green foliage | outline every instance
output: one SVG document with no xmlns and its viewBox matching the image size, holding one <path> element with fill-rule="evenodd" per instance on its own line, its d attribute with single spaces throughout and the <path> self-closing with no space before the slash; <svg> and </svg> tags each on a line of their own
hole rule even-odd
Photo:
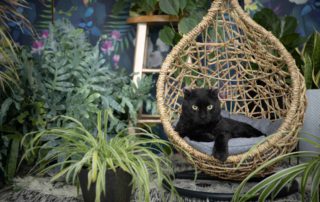
<svg viewBox="0 0 320 202">
<path fill-rule="evenodd" d="M 178 16 L 180 11 L 181 11 L 186 7 L 187 1 L 183 0 L 175 0 L 177 1 L 171 0 L 159 0 L 159 4 L 160 10 L 167 14 L 171 15 L 175 15 Z"/>
<path fill-rule="evenodd" d="M 320 88 L 320 33 L 318 32 L 314 32 L 314 33 L 310 35 L 306 43 L 305 44 L 301 54 L 302 58 L 303 58 L 304 64 L 302 68 L 305 79 L 307 89 L 315 88 Z"/>
<path fill-rule="evenodd" d="M 96 113 L 100 110 L 109 109 L 111 114 L 109 132 L 114 133 L 121 130 L 126 127 L 129 123 L 134 125 L 137 121 L 137 113 L 143 102 L 149 102 L 154 103 L 149 94 L 152 84 L 151 77 L 142 78 L 138 85 L 133 84 L 130 77 L 124 72 L 115 71 L 111 67 L 110 61 L 105 59 L 105 55 L 100 52 L 100 41 L 95 47 L 89 44 L 82 30 L 74 28 L 69 22 L 63 21 L 57 21 L 55 26 L 50 25 L 49 36 L 47 39 L 38 39 L 45 45 L 39 50 L 31 50 L 24 47 L 19 51 L 20 58 L 15 58 L 17 66 L 17 72 L 20 79 L 16 86 L 12 86 L 13 90 L 9 93 L 0 95 L 0 127 L 1 137 L 5 137 L 1 144 L 16 144 L 9 136 L 16 135 L 21 139 L 23 135 L 31 131 L 54 127 L 60 125 L 60 121 L 52 122 L 48 122 L 54 117 L 58 115 L 66 115 L 74 117 L 84 123 L 87 129 L 94 130 L 95 126 Z M 8 151 L 2 158 L 1 163 L 10 161 L 11 157 L 7 157 Z M 15 146 L 5 148 L 17 151 Z M 12 155 L 12 158 L 16 158 L 16 155 Z"/>
<path fill-rule="evenodd" d="M 300 36 L 299 33 L 295 32 L 298 25 L 296 18 L 291 16 L 287 16 L 283 18 L 279 18 L 271 9 L 264 8 L 260 11 L 256 12 L 253 18 L 254 20 L 265 28 L 273 33 L 282 43 L 295 59 L 297 65 L 301 70 L 305 78 L 306 85 L 307 89 L 318 88 L 320 87 L 320 36 L 319 32 L 315 32 L 308 37 L 308 38 Z M 304 45 L 302 52 L 300 54 L 299 48 Z"/>
<path fill-rule="evenodd" d="M 266 198 L 269 197 L 273 200 L 283 187 L 284 188 L 287 184 L 290 184 L 295 178 L 300 177 L 300 190 L 302 201 L 305 201 L 305 197 L 307 181 L 311 179 L 311 202 L 319 202 L 320 170 L 320 152 L 303 151 L 299 151 L 281 155 L 277 157 L 266 162 L 254 171 L 245 179 L 241 183 L 234 194 L 232 201 L 239 202 L 250 201 L 251 198 L 257 196 L 259 197 L 259 202 L 266 201 Z M 266 168 L 288 158 L 308 158 L 308 161 L 282 170 L 266 178 L 257 184 L 249 190 L 242 194 L 241 193 L 244 186 L 248 181 L 249 179 L 253 177 Z M 315 139 L 315 141 L 305 138 L 301 139 L 311 144 L 316 148 L 320 148 L 320 138 L 312 135 L 308 135 Z"/>
<path fill-rule="evenodd" d="M 16 170 L 17 158 L 19 150 L 19 146 L 21 135 L 14 131 L 9 130 L 3 126 L 6 116 L 8 109 L 12 105 L 14 100 L 10 98 L 6 98 L 6 95 L 13 93 L 19 82 L 19 78 L 16 66 L 17 66 L 17 48 L 14 43 L 11 39 L 8 33 L 8 29 L 7 22 L 11 21 L 20 22 L 19 24 L 20 28 L 24 27 L 32 33 L 33 32 L 32 27 L 30 23 L 22 14 L 18 12 L 16 8 L 21 6 L 22 7 L 27 6 L 27 2 L 24 0 L 10 1 L 12 0 L 4 0 L 0 2 L 0 101 L 0 169 L 0 173 L 4 173 L 5 178 L 6 182 L 10 181 L 14 174 Z"/>
<path fill-rule="evenodd" d="M 117 72 L 112 69 L 110 64 L 105 59 L 99 48 L 100 43 L 93 47 L 88 43 L 82 30 L 76 29 L 69 23 L 61 21 L 54 26 L 50 25 L 50 34 L 48 39 L 46 39 L 43 51 L 38 55 L 29 53 L 26 49 L 22 50 L 20 70 L 21 84 L 10 99 L 3 103 L 1 109 L 5 112 L 9 112 L 10 107 L 14 106 L 19 114 L 15 114 L 19 123 L 31 122 L 32 127 L 27 127 L 28 131 L 37 128 L 43 128 L 48 120 L 57 115 L 69 115 L 81 120 L 93 129 L 94 125 L 92 119 L 98 110 L 106 108 L 111 108 L 115 113 L 115 118 L 125 122 L 130 121 L 135 123 L 137 118 L 137 112 L 140 107 L 142 102 L 146 101 L 150 98 L 149 93 L 152 86 L 151 78 L 143 78 L 137 86 L 131 82 L 131 78 L 124 72 Z M 7 113 L 3 113 L 0 120 L 6 117 Z M 19 99 L 14 99 L 14 97 L 19 97 Z"/>
<path fill-rule="evenodd" d="M 7 35 L 6 31 L 0 24 L 0 56 L 1 60 L 0 69 L 0 95 L 6 91 L 6 89 L 11 87 L 11 85 L 16 85 L 19 79 L 16 71 L 14 59 L 16 56 L 15 50 L 15 46 L 13 43 Z"/>
<path fill-rule="evenodd" d="M 183 34 L 186 34 L 198 24 L 206 13 L 210 5 L 210 1 L 196 0 L 140 0 L 135 0 L 131 1 L 127 0 L 117 0 L 113 7 L 113 12 L 116 13 L 122 11 L 126 5 L 131 5 L 131 13 L 133 16 L 142 15 L 147 15 L 166 14 L 175 16 L 179 17 L 180 20 L 178 24 L 178 32 L 172 27 L 165 26 L 161 31 L 160 39 L 168 45 L 173 45 L 179 41 Z"/>
<path fill-rule="evenodd" d="M 191 12 L 190 15 L 183 18 L 182 18 L 178 24 L 178 29 L 180 33 L 185 34 L 189 32 L 191 30 L 200 22 L 202 18 L 205 14 L 206 12 L 203 10 L 195 10 Z"/>
<path fill-rule="evenodd" d="M 116 168 L 120 168 L 132 176 L 132 185 L 138 192 L 139 201 L 150 201 L 150 182 L 155 178 L 158 186 L 161 189 L 163 180 L 171 186 L 171 192 L 175 192 L 171 177 L 174 173 L 172 167 L 171 162 L 168 155 L 172 153 L 170 144 L 166 141 L 158 138 L 157 136 L 142 128 L 134 128 L 135 134 L 129 134 L 129 128 L 125 128 L 114 137 L 110 139 L 108 124 L 110 122 L 109 115 L 109 110 L 105 110 L 103 117 L 101 112 L 98 112 L 95 133 L 88 129 L 79 121 L 71 117 L 65 116 L 61 116 L 61 120 L 65 121 L 65 127 L 57 127 L 27 134 L 22 141 L 26 148 L 25 158 L 36 155 L 42 151 L 49 151 L 46 156 L 42 156 L 38 161 L 37 165 L 49 163 L 45 168 L 35 170 L 41 174 L 55 168 L 61 168 L 60 172 L 53 176 L 52 181 L 64 176 L 68 182 L 76 183 L 78 174 L 82 168 L 88 168 L 88 180 L 89 184 L 96 182 L 96 196 L 95 201 L 98 202 L 100 198 L 100 194 L 105 191 L 105 172 L 110 169 L 116 172 Z M 52 163 L 53 160 L 58 160 L 57 163 Z M 61 140 L 56 143 L 57 139 Z M 168 147 L 170 150 L 167 154 Z"/>
<path fill-rule="evenodd" d="M 18 0 L 14 1 L 8 0 L 2 0 L 0 3 L 0 95 L 6 92 L 9 87 L 10 89 L 12 85 L 16 85 L 19 79 L 16 70 L 15 65 L 16 67 L 15 61 L 16 57 L 16 45 L 12 40 L 10 36 L 9 31 L 8 22 L 19 22 L 19 28 L 24 28 L 32 33 L 34 32 L 30 23 L 22 14 L 17 11 L 17 7 L 27 7 L 27 1 L 23 0 Z"/>
<path fill-rule="evenodd" d="M 303 64 L 303 62 L 299 53 L 298 52 L 297 48 L 301 46 L 306 40 L 306 38 L 301 36 L 300 35 L 300 34 L 295 31 L 298 25 L 296 18 L 291 16 L 287 16 L 283 18 L 279 18 L 272 10 L 267 8 L 264 8 L 254 14 L 253 19 L 267 30 L 272 32 L 273 35 L 277 37 L 286 48 L 292 55 L 296 61 L 296 63 L 300 68 Z"/>
</svg>

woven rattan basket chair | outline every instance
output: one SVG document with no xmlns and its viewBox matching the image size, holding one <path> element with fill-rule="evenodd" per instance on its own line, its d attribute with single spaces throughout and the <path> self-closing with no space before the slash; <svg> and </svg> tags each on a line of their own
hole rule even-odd
<svg viewBox="0 0 320 202">
<path fill-rule="evenodd" d="M 157 100 L 162 124 L 170 140 L 176 147 L 187 151 L 198 168 L 208 174 L 224 179 L 242 180 L 253 170 L 266 161 L 280 155 L 291 151 L 297 146 L 297 133 L 302 123 L 305 107 L 305 89 L 304 80 L 297 67 L 294 60 L 277 38 L 253 21 L 241 8 L 236 0 L 214 0 L 207 14 L 197 26 L 180 40 L 168 55 L 162 66 L 157 84 Z M 277 132 L 260 144 L 252 151 L 241 154 L 229 156 L 225 163 L 195 149 L 185 142 L 174 129 L 174 124 L 177 120 L 181 111 L 181 99 L 183 95 L 183 89 L 187 86 L 192 88 L 199 87 L 219 88 L 222 108 L 234 114 L 242 114 L 252 118 L 266 118 L 271 120 L 284 119 Z M 261 177 L 271 171 L 272 167 L 260 173 Z"/>
</svg>

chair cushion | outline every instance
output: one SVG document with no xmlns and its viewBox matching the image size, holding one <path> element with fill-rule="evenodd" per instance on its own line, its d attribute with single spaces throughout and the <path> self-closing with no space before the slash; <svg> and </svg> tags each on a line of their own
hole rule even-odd
<svg viewBox="0 0 320 202">
<path fill-rule="evenodd" d="M 281 124 L 283 120 L 281 119 L 280 119 L 273 121 L 264 118 L 260 119 L 249 118 L 249 117 L 243 115 L 233 114 L 228 113 L 230 112 L 222 111 L 221 114 L 223 117 L 232 119 L 237 121 L 246 123 L 266 134 L 269 135 L 275 133 Z M 259 136 L 261 137 L 243 138 L 233 138 L 229 140 L 228 144 L 229 150 L 229 154 L 231 155 L 243 153 L 249 150 L 252 146 L 261 141 L 266 137 L 264 136 Z M 191 140 L 187 137 L 185 137 L 186 142 L 196 149 L 200 151 L 209 155 L 213 154 L 212 153 L 214 142 L 199 142 Z"/>
</svg>

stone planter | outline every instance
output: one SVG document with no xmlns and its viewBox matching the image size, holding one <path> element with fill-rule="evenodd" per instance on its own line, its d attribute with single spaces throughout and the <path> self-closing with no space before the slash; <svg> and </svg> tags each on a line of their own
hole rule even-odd
<svg viewBox="0 0 320 202">
<path fill-rule="evenodd" d="M 311 134 L 320 138 L 320 89 L 309 89 L 311 90 L 307 90 L 306 94 L 307 98 L 307 106 L 304 119 L 304 123 L 302 129 L 300 130 L 299 137 L 303 137 L 316 141 L 320 144 L 320 139 L 314 138 L 307 135 L 307 134 Z M 299 140 L 299 150 L 302 151 L 315 151 L 320 152 L 320 148 L 315 148 L 313 145 L 306 142 L 302 140 Z"/>
</svg>

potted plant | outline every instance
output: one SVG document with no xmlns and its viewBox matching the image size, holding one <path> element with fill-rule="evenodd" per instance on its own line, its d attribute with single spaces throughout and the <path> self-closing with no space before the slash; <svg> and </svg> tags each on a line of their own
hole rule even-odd
<svg viewBox="0 0 320 202">
<path fill-rule="evenodd" d="M 312 134 L 320 138 L 320 118 L 319 120 L 320 108 L 319 102 L 320 94 L 320 37 L 320 33 L 315 31 L 313 34 L 311 34 L 304 46 L 302 51 L 301 56 L 304 62 L 302 69 L 307 89 L 306 93 L 307 99 L 307 103 L 308 103 L 305 114 L 304 123 L 299 136 L 305 137 L 306 133 Z M 305 141 L 299 141 L 299 150 L 304 151 L 313 151 L 320 150 L 320 148 L 313 147 L 313 145 Z M 320 140 L 310 137 L 314 141 L 318 141 Z"/>
<path fill-rule="evenodd" d="M 258 201 L 265 201 L 268 197 L 272 201 L 286 185 L 292 183 L 295 178 L 300 177 L 299 184 L 300 182 L 300 192 L 302 201 L 306 201 L 305 197 L 308 181 L 310 185 L 310 201 L 315 202 L 319 202 L 320 182 L 320 152 L 319 150 L 315 152 L 313 151 L 301 151 L 293 152 L 279 156 L 266 162 L 251 173 L 248 177 L 244 179 L 238 187 L 234 194 L 232 201 L 239 202 L 252 201 L 252 198 L 258 198 Z M 261 181 L 244 193 L 242 193 L 244 187 L 247 182 L 253 177 L 257 174 L 264 169 L 288 158 L 305 158 L 309 159 L 305 162 L 279 171 Z M 314 141 L 309 138 L 302 138 L 302 140 L 310 143 L 314 145 L 315 147 L 320 148 L 320 137 L 309 135 L 311 137 L 317 139 L 317 141 Z"/>
<path fill-rule="evenodd" d="M 64 127 L 57 127 L 27 134 L 22 141 L 26 149 L 23 158 L 27 158 L 38 153 L 39 157 L 36 166 L 42 165 L 39 173 L 45 173 L 50 170 L 58 167 L 62 170 L 53 177 L 52 181 L 64 176 L 67 182 L 77 183 L 79 177 L 82 191 L 85 201 L 106 201 L 128 201 L 131 193 L 131 187 L 137 191 L 139 201 L 150 201 L 150 184 L 154 177 L 160 189 L 163 181 L 171 185 L 170 190 L 174 193 L 174 188 L 172 184 L 171 177 L 173 173 L 171 162 L 168 157 L 171 152 L 170 146 L 168 142 L 159 138 L 155 135 L 142 128 L 135 128 L 135 134 L 128 134 L 128 128 L 118 132 L 113 138 L 108 132 L 109 112 L 105 111 L 104 113 L 98 112 L 95 132 L 88 131 L 81 122 L 71 117 L 65 116 L 60 116 L 56 118 L 63 122 Z"/>
<path fill-rule="evenodd" d="M 178 31 L 172 26 L 164 26 L 159 33 L 159 36 L 162 41 L 168 45 L 173 45 L 177 43 L 180 39 L 182 35 L 187 33 L 197 25 L 205 14 L 210 6 L 210 1 L 196 0 L 149 0 L 117 0 L 113 7 L 113 14 L 116 14 L 123 10 L 128 5 L 130 5 L 130 15 L 131 17 L 127 19 L 127 23 L 137 23 L 142 22 L 146 23 L 163 22 L 171 23 L 173 22 L 178 23 Z"/>
<path fill-rule="evenodd" d="M 50 25 L 48 30 L 44 30 L 32 43 L 32 47 L 20 46 L 16 48 L 1 46 L 0 50 L 0 79 L 6 83 L 6 92 L 2 91 L 2 87 L 0 84 L 0 172 L 5 174 L 6 181 L 10 181 L 14 176 L 18 159 L 21 155 L 20 141 L 24 134 L 29 132 L 57 126 L 56 122 L 49 122 L 54 117 L 60 115 L 71 116 L 81 121 L 87 129 L 94 129 L 97 110 L 112 109 L 113 113 L 110 119 L 109 129 L 115 131 L 121 131 L 129 122 L 136 125 L 138 112 L 143 102 L 150 106 L 149 110 L 155 110 L 155 103 L 150 94 L 153 82 L 151 77 L 142 78 L 136 84 L 132 82 L 132 78 L 122 68 L 118 70 L 114 63 L 111 63 L 113 55 L 111 52 L 119 43 L 110 35 L 105 36 L 94 46 L 89 43 L 84 31 L 74 27 L 68 20 L 57 20 L 54 25 Z M 3 57 L 13 60 L 6 63 L 11 66 L 3 70 L 3 62 L 1 58 L 1 53 Z M 3 38 L 0 31 L 0 43 Z M 3 79 L 10 75 L 11 79 Z M 14 55 L 11 50 L 15 50 L 16 54 Z M 0 2 L 0 14 L 2 4 Z"/>
</svg>

